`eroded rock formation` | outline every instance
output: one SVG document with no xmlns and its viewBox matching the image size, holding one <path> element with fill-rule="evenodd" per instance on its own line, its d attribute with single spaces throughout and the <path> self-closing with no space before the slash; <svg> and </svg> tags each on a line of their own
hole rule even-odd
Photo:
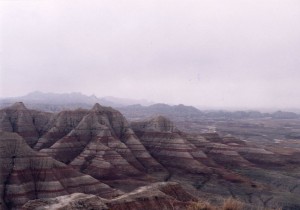
<svg viewBox="0 0 300 210">
<path fill-rule="evenodd" d="M 111 108 L 103 107 L 96 103 L 93 108 L 86 112 L 81 112 L 82 116 L 73 127 L 69 129 L 66 135 L 59 139 L 48 148 L 42 149 L 41 152 L 48 154 L 58 160 L 71 165 L 81 171 L 100 179 L 111 179 L 132 176 L 142 175 L 149 171 L 163 171 L 164 169 L 148 152 L 131 129 L 125 118 L 117 111 Z M 77 110 L 69 115 L 77 115 Z M 42 138 L 47 139 L 48 132 Z M 60 124 L 58 118 L 56 123 Z"/>
<path fill-rule="evenodd" d="M 44 127 L 50 119 L 51 114 L 32 110 L 28 110 L 22 102 L 17 102 L 10 107 L 0 110 L 0 131 L 15 132 L 21 135 L 26 141 L 29 146 L 34 146 L 44 131 Z"/>
<path fill-rule="evenodd" d="M 30 148 L 22 137 L 15 133 L 0 132 L 0 150 L 1 170 L 0 195 L 1 209 L 15 209 L 29 200 L 40 198 L 54 197 L 62 195 L 66 195 L 71 193 L 78 192 L 97 194 L 103 197 L 111 197 L 120 194 L 120 192 L 111 188 L 107 185 L 102 183 L 88 175 L 83 174 L 64 164 L 42 153 L 34 151 Z"/>
<path fill-rule="evenodd" d="M 5 134 L 1 145 L 1 180 L 2 204 L 9 207 L 18 205 L 30 199 L 54 197 L 79 192 L 98 194 L 103 197 L 112 196 L 119 192 L 101 183 L 108 183 L 111 187 L 132 193 L 113 199 L 106 200 L 95 196 L 88 195 L 62 198 L 73 200 L 79 199 L 88 200 L 94 198 L 108 208 L 122 209 L 128 206 L 133 209 L 143 206 L 168 205 L 164 196 L 169 194 L 156 188 L 143 188 L 133 191 L 136 187 L 160 181 L 176 181 L 194 193 L 208 198 L 225 197 L 229 196 L 238 198 L 245 202 L 254 203 L 263 207 L 300 205 L 296 195 L 300 191 L 299 174 L 299 152 L 298 148 L 263 147 L 248 143 L 233 136 L 227 135 L 220 136 L 217 132 L 187 134 L 177 129 L 171 121 L 164 117 L 160 116 L 144 121 L 135 122 L 130 125 L 122 115 L 114 109 L 97 104 L 90 110 L 80 109 L 52 114 L 27 109 L 21 102 L 0 111 L 0 130 L 17 133 L 21 136 Z M 152 197 L 147 193 L 150 189 L 155 192 Z M 155 196 L 165 194 L 157 200 Z M 4 139 L 22 139 L 10 141 Z M 143 197 L 143 193 L 151 198 Z M 49 204 L 58 202 L 51 200 Z"/>
<path fill-rule="evenodd" d="M 182 136 L 180 132 L 169 119 L 159 116 L 148 121 L 134 122 L 132 125 L 133 129 L 152 156 L 156 158 L 163 165 L 171 171 L 175 168 L 176 169 L 180 169 L 192 173 L 205 174 L 210 172 L 209 168 L 199 161 L 208 158 L 202 151 L 197 149 L 194 145 L 189 142 Z"/>
</svg>

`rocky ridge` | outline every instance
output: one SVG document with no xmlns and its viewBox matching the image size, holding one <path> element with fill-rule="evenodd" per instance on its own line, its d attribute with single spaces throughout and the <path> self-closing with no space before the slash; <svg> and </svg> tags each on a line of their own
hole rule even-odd
<svg viewBox="0 0 300 210">
<path fill-rule="evenodd" d="M 103 107 L 96 103 L 93 108 L 83 113 L 82 117 L 68 130 L 66 135 L 61 138 L 56 139 L 55 143 L 49 147 L 41 150 L 41 152 L 45 153 L 64 163 L 68 164 L 81 171 L 100 179 L 110 179 L 143 175 L 148 171 L 164 171 L 163 167 L 154 159 L 151 156 L 136 136 L 123 116 L 117 111 L 111 108 Z M 55 124 L 63 124 L 58 117 Z M 47 139 L 48 131 L 42 138 Z M 76 111 L 69 115 L 76 115 Z"/>
<path fill-rule="evenodd" d="M 26 141 L 29 146 L 34 146 L 44 131 L 43 129 L 50 119 L 51 114 L 37 111 L 33 110 L 28 110 L 22 102 L 17 102 L 11 106 L 0 110 L 0 131 L 15 132 L 21 135 Z"/>
<path fill-rule="evenodd" d="M 122 192 L 111 188 L 107 185 L 102 183 L 88 175 L 80 173 L 71 167 L 53 159 L 46 154 L 34 151 L 28 146 L 23 138 L 16 133 L 0 132 L 0 150 L 1 170 L 0 195 L 1 209 L 15 209 L 29 200 L 40 198 L 54 197 L 77 192 L 97 194 L 103 197 L 112 197 L 120 194 Z"/>
<path fill-rule="evenodd" d="M 296 195 L 299 190 L 299 180 L 296 180 L 298 159 L 292 158 L 296 151 L 282 154 L 273 149 L 256 147 L 232 136 L 221 136 L 216 133 L 189 134 L 181 132 L 171 121 L 164 117 L 158 116 L 148 120 L 129 123 L 117 110 L 96 104 L 91 110 L 80 109 L 52 114 L 29 110 L 25 107 L 15 106 L 0 110 L 1 130 L 14 131 L 25 138 L 29 138 L 25 129 L 39 131 L 37 136 L 33 135 L 37 140 L 31 146 L 41 154 L 52 157 L 57 160 L 82 173 L 87 174 L 115 188 L 130 192 L 137 187 L 159 181 L 176 181 L 189 190 L 194 189 L 197 195 L 210 199 L 218 196 L 223 197 L 231 196 L 246 202 L 268 207 L 279 205 L 300 205 Z M 9 130 L 10 126 L 19 120 L 24 129 Z M 283 173 L 288 167 L 293 167 L 295 171 L 291 176 Z M 24 115 L 30 120 L 21 120 Z M 269 182 L 270 178 L 277 182 Z M 288 204 L 284 201 L 288 198 Z M 281 178 L 285 180 L 283 184 Z M 284 188 L 284 183 L 288 184 Z M 23 126 L 27 124 L 31 126 Z"/>
</svg>

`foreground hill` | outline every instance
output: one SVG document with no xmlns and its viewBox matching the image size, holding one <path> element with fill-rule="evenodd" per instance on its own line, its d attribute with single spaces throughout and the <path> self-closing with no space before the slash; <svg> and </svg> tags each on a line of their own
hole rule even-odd
<svg viewBox="0 0 300 210">
<path fill-rule="evenodd" d="M 121 113 L 114 109 L 96 104 L 90 109 L 81 109 L 50 113 L 36 111 L 27 109 L 23 103 L 17 103 L 0 111 L 0 130 L 17 133 L 24 138 L 33 149 L 46 156 L 50 156 L 58 162 L 81 173 L 87 174 L 100 181 L 125 192 L 129 192 L 138 187 L 161 181 L 174 181 L 181 184 L 183 188 L 197 196 L 214 202 L 218 199 L 229 197 L 235 197 L 247 203 L 263 207 L 269 207 L 282 206 L 286 209 L 292 209 L 300 206 L 298 195 L 300 191 L 299 175 L 300 171 L 300 150 L 290 147 L 288 151 L 281 151 L 269 146 L 257 147 L 235 137 L 228 135 L 222 137 L 216 133 L 210 133 L 190 134 L 181 132 L 169 119 L 159 116 L 145 120 L 128 123 Z"/>
<path fill-rule="evenodd" d="M 0 132 L 0 154 L 1 166 L 0 199 L 1 209 L 13 209 L 23 204 L 29 200 L 40 198 L 57 197 L 55 196 L 65 195 L 76 192 L 90 193 L 99 195 L 102 197 L 111 197 L 120 194 L 120 192 L 110 187 L 87 175 L 83 174 L 64 164 L 42 153 L 34 151 L 26 144 L 25 140 L 16 133 Z"/>
<path fill-rule="evenodd" d="M 79 110 L 67 113 L 63 112 L 59 113 L 57 118 L 52 122 L 54 126 L 40 138 L 35 148 L 39 149 L 44 148 L 40 151 L 48 154 L 58 160 L 71 165 L 81 171 L 100 179 L 124 178 L 128 176 L 140 176 L 144 175 L 149 171 L 164 171 L 164 168 L 152 157 L 141 143 L 132 130 L 124 117 L 117 111 L 111 108 L 102 107 L 98 103 L 90 110 Z M 72 121 L 69 129 L 60 129 L 61 126 L 66 126 L 66 117 Z M 61 130 L 68 131 L 62 136 L 54 133 Z M 54 138 L 46 138 L 50 136 L 60 136 L 60 138 L 52 139 Z M 76 124 L 72 119 L 78 119 Z M 49 139 L 53 142 L 49 145 Z M 48 147 L 44 146 L 48 144 Z"/>
<path fill-rule="evenodd" d="M 21 135 L 26 141 L 29 146 L 34 146 L 42 133 L 43 133 L 45 125 L 47 124 L 51 117 L 51 114 L 45 112 L 41 112 L 33 110 L 28 110 L 22 102 L 17 102 L 11 106 L 0 110 L 0 130 L 10 132 L 15 132 Z"/>
</svg>

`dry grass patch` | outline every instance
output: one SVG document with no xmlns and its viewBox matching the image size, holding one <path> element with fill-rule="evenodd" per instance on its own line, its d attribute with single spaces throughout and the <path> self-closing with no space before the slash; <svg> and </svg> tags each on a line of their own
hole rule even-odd
<svg viewBox="0 0 300 210">
<path fill-rule="evenodd" d="M 217 210 L 216 207 L 211 205 L 210 203 L 206 202 L 198 201 L 200 202 L 194 202 L 186 209 L 189 210 Z"/>
<path fill-rule="evenodd" d="M 241 202 L 237 200 L 232 198 L 227 198 L 229 199 L 224 200 L 223 204 L 220 208 L 220 206 L 215 206 L 209 203 L 204 201 L 194 202 L 190 205 L 188 206 L 187 210 L 243 210 L 244 208 L 244 204 Z"/>
<path fill-rule="evenodd" d="M 237 200 L 232 198 L 229 198 L 225 200 L 222 207 L 222 210 L 242 210 L 244 206 L 245 205 L 241 202 Z"/>
</svg>

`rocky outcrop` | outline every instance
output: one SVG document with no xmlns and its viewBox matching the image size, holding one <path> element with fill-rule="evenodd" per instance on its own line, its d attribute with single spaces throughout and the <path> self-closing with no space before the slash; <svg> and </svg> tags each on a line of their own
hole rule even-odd
<svg viewBox="0 0 300 210">
<path fill-rule="evenodd" d="M 0 129 L 5 131 L 16 132 L 27 140 L 27 143 L 35 149 L 51 156 L 57 160 L 71 165 L 80 171 L 90 174 L 99 179 L 109 179 L 111 180 L 135 176 L 144 176 L 148 173 L 159 173 L 166 174 L 166 169 L 152 157 L 141 143 L 132 130 L 124 117 L 117 111 L 111 108 L 95 104 L 91 110 L 78 109 L 73 111 L 65 111 L 55 114 L 46 113 L 29 110 L 25 107 L 23 103 L 18 103 L 0 111 L 1 120 Z M 18 126 L 14 126 L 14 122 L 19 122 Z"/>
<path fill-rule="evenodd" d="M 23 210 L 46 209 L 68 209 L 72 210 L 83 209 L 96 209 L 103 210 L 107 209 L 116 210 L 137 210 L 144 209 L 151 210 L 164 209 L 168 210 L 179 209 L 186 209 L 189 204 L 193 201 L 197 201 L 197 198 L 196 198 L 187 192 L 177 183 L 170 182 L 168 183 L 156 183 L 149 186 L 142 187 L 135 190 L 134 191 L 112 199 L 104 199 L 97 196 L 78 193 L 70 195 L 65 196 L 61 196 L 53 199 L 42 199 L 30 201 L 23 206 Z"/>
<path fill-rule="evenodd" d="M 35 150 L 40 150 L 42 149 L 51 147 L 54 143 L 65 136 L 74 129 L 88 112 L 88 110 L 82 109 L 78 109 L 74 111 L 63 111 L 59 113 L 55 114 L 52 115 L 51 119 L 46 126 L 46 131 L 38 140 L 38 141 L 34 147 Z"/>
<path fill-rule="evenodd" d="M 209 169 L 203 164 L 199 160 L 207 158 L 205 154 L 201 151 L 197 149 L 194 145 L 190 143 L 182 136 L 178 130 L 171 121 L 164 117 L 158 116 L 148 121 L 134 122 L 132 124 L 133 129 L 152 156 L 154 157 L 168 169 L 180 169 L 186 172 L 203 174 L 208 173 Z"/>
<path fill-rule="evenodd" d="M 0 130 L 15 132 L 22 136 L 36 151 L 27 146 L 24 140 L 20 141 L 23 146 L 14 147 L 11 143 L 16 141 L 3 141 L 1 153 L 1 180 L 2 204 L 9 206 L 17 205 L 29 199 L 67 195 L 74 192 L 81 192 L 105 195 L 104 191 L 108 190 L 107 195 L 111 195 L 111 189 L 103 186 L 102 182 L 125 192 L 130 192 L 137 187 L 160 181 L 175 181 L 183 184 L 184 188 L 205 196 L 236 197 L 246 202 L 271 207 L 288 198 L 291 205 L 299 205 L 294 199 L 299 191 L 299 184 L 296 180 L 299 174 L 299 152 L 297 140 L 292 141 L 293 149 L 287 148 L 286 141 L 274 146 L 259 144 L 241 140 L 224 132 L 200 133 L 187 134 L 178 130 L 171 121 L 164 117 L 159 116 L 145 121 L 134 122 L 130 125 L 122 115 L 114 109 L 97 104 L 90 110 L 79 109 L 72 111 L 65 111 L 55 114 L 51 114 L 27 109 L 22 103 L 18 103 L 13 106 L 0 111 Z M 81 202 L 75 202 L 75 207 L 82 204 L 93 207 L 94 198 L 108 208 L 113 209 L 133 208 L 156 207 L 169 208 L 165 195 L 173 197 L 177 194 L 171 195 L 164 191 L 145 187 L 115 199 L 106 200 L 95 196 L 84 195 Z M 62 198 L 74 200 L 72 196 Z M 150 195 L 149 189 L 156 193 Z M 142 192 L 149 197 L 143 197 Z M 24 148 L 16 150 L 12 148 Z M 174 203 L 183 202 L 179 200 Z"/>
<path fill-rule="evenodd" d="M 237 153 L 234 148 L 223 143 L 225 141 L 216 133 L 207 133 L 195 138 L 189 138 L 178 130 L 171 121 L 164 117 L 159 116 L 148 121 L 134 122 L 132 123 L 132 127 L 147 149 L 164 167 L 168 169 L 169 174 L 166 178 L 166 180 L 178 179 L 183 180 L 180 176 L 186 176 L 189 181 L 196 183 L 205 183 L 216 175 L 218 180 L 237 183 L 249 183 L 249 180 L 246 179 L 235 173 L 224 168 L 224 165 L 229 166 L 235 166 L 252 165 Z M 228 141 L 229 144 L 232 141 Z"/>
<path fill-rule="evenodd" d="M 83 174 L 64 164 L 53 159 L 45 154 L 34 151 L 28 146 L 23 138 L 16 133 L 0 132 L 0 145 L 1 175 L 0 189 L 1 209 L 14 209 L 28 201 L 33 199 L 54 197 L 68 194 L 78 192 L 98 194 L 104 197 L 111 197 L 120 194 L 120 192 L 111 188 L 107 185 L 102 183 L 88 175 Z"/>
<path fill-rule="evenodd" d="M 50 118 L 50 114 L 36 111 L 32 110 L 28 110 L 22 102 L 18 102 L 7 108 L 0 110 L 0 131 L 15 132 L 22 136 L 31 147 L 35 145 L 37 141 L 44 131 L 44 127 L 48 122 Z"/>
<path fill-rule="evenodd" d="M 79 170 L 99 179 L 110 179 L 123 178 L 129 176 L 139 176 L 151 171 L 164 171 L 164 168 L 152 157 L 141 143 L 129 126 L 125 118 L 117 111 L 108 107 L 103 107 L 97 103 L 90 111 L 76 111 L 65 113 L 60 113 L 55 121 L 54 126 L 40 140 L 49 143 L 49 136 L 53 136 L 53 132 L 57 136 L 62 136 L 58 139 L 52 138 L 51 142 L 56 141 L 50 147 L 42 149 L 41 152 L 48 154 L 58 160 L 70 165 Z M 46 145 L 39 142 L 37 145 Z M 54 132 L 58 130 L 62 132 Z"/>
</svg>

